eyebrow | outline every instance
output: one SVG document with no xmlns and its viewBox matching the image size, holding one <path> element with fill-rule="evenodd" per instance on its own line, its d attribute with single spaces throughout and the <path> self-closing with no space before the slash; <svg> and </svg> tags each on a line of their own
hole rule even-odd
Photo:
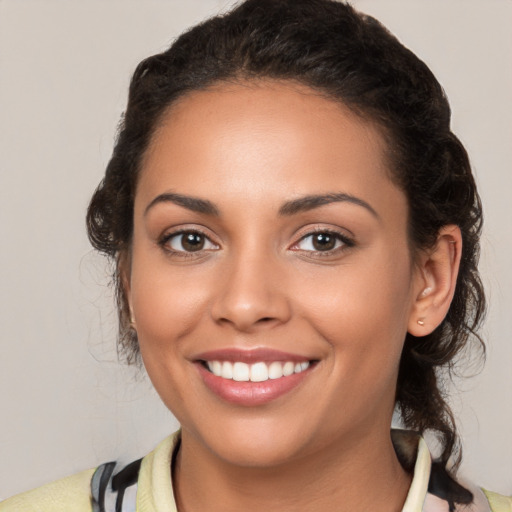
<svg viewBox="0 0 512 512">
<path fill-rule="evenodd" d="M 366 209 L 376 218 L 380 218 L 376 211 L 365 201 L 357 197 L 344 193 L 327 193 L 329 194 L 311 195 L 304 196 L 297 199 L 285 202 L 279 209 L 279 215 L 284 216 L 290 216 L 317 208 L 324 205 L 339 202 L 348 202 L 362 207 Z M 219 210 L 211 201 L 186 195 L 176 193 L 168 192 L 159 195 L 152 200 L 144 211 L 144 215 L 157 204 L 170 202 L 177 205 L 198 213 L 213 216 L 220 216 Z"/>
<path fill-rule="evenodd" d="M 365 201 L 357 197 L 344 193 L 327 193 L 329 194 L 314 195 L 310 195 L 286 202 L 280 207 L 279 214 L 283 216 L 289 216 L 314 209 L 327 204 L 338 202 L 348 202 L 362 207 L 368 210 L 372 215 L 378 219 L 380 218 L 379 216 L 372 206 Z"/>
<path fill-rule="evenodd" d="M 185 195 L 170 192 L 168 193 L 160 194 L 151 201 L 145 209 L 144 214 L 145 216 L 151 208 L 158 204 L 170 202 L 195 212 L 212 216 L 219 216 L 220 214 L 218 208 L 211 202 L 207 200 Z"/>
</svg>

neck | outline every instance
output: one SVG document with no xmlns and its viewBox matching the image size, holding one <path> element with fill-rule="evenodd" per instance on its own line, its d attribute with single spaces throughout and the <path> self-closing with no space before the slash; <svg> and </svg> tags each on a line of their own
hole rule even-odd
<svg viewBox="0 0 512 512">
<path fill-rule="evenodd" d="M 210 512 L 232 512 L 242 510 L 249 512 L 263 510 L 271 512 L 284 510 L 306 512 L 355 512 L 373 510 L 377 503 L 379 510 L 393 512 L 401 510 L 412 478 L 400 465 L 396 456 L 389 433 L 378 436 L 360 436 L 356 439 L 345 439 L 330 445 L 323 450 L 297 458 L 278 466 L 260 468 L 236 466 L 212 454 L 184 432 L 181 447 L 176 459 L 174 469 L 174 489 L 179 512 L 196 512 L 206 510 Z"/>
</svg>

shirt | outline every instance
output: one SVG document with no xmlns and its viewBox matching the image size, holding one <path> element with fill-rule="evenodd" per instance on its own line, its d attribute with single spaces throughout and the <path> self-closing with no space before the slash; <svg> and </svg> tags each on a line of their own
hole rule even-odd
<svg viewBox="0 0 512 512">
<path fill-rule="evenodd" d="M 0 512 L 116 512 L 116 501 L 120 501 L 117 511 L 126 512 L 177 512 L 170 470 L 173 456 L 180 441 L 179 431 L 164 440 L 148 455 L 124 468 L 118 468 L 116 463 L 104 464 L 94 470 L 89 470 L 13 497 L 0 504 Z M 429 450 L 424 440 L 418 436 L 418 440 L 413 479 L 402 512 L 449 512 L 449 503 L 428 491 L 432 460 Z M 465 512 L 512 512 L 512 498 L 493 493 L 464 482 L 463 485 L 473 493 L 475 499 L 471 505 L 460 507 Z"/>
</svg>

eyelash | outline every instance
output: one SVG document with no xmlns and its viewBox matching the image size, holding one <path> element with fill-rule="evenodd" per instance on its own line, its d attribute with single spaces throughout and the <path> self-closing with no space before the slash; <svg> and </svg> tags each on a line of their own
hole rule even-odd
<svg viewBox="0 0 512 512">
<path fill-rule="evenodd" d="M 210 237 L 200 230 L 196 229 L 184 229 L 166 234 L 157 242 L 162 248 L 166 252 L 173 257 L 186 258 L 191 258 L 196 257 L 199 255 L 204 255 L 204 253 L 213 250 L 211 249 L 201 249 L 197 251 L 176 250 L 171 248 L 168 244 L 175 238 L 185 235 L 198 235 L 204 239 L 205 243 L 207 241 L 218 248 L 218 245 L 211 241 Z"/>
<path fill-rule="evenodd" d="M 339 254 L 355 246 L 354 240 L 337 231 L 323 228 L 317 228 L 312 231 L 314 232 L 309 232 L 303 236 L 292 246 L 292 250 L 299 252 L 315 254 L 315 256 L 320 258 L 332 256 L 336 254 Z M 336 242 L 341 242 L 341 245 L 332 249 L 324 251 L 316 250 L 304 250 L 299 248 L 293 249 L 305 240 L 316 235 L 321 235 L 328 235 L 334 238 Z"/>
<path fill-rule="evenodd" d="M 333 230 L 318 228 L 302 236 L 298 241 L 294 243 L 290 249 L 299 252 L 316 255 L 313 257 L 328 257 L 345 251 L 355 246 L 355 241 L 345 235 Z M 198 235 L 204 239 L 205 243 L 207 242 L 218 248 L 218 245 L 211 241 L 210 237 L 200 230 L 196 229 L 183 229 L 178 231 L 172 232 L 165 235 L 158 241 L 158 245 L 171 256 L 182 258 L 192 258 L 217 249 L 204 249 L 202 248 L 197 251 L 190 251 L 173 249 L 169 246 L 169 242 L 175 238 L 185 235 Z M 308 250 L 296 248 L 300 243 L 310 238 L 320 234 L 330 236 L 335 238 L 336 242 L 341 242 L 342 245 L 326 251 L 316 250 Z"/>
</svg>

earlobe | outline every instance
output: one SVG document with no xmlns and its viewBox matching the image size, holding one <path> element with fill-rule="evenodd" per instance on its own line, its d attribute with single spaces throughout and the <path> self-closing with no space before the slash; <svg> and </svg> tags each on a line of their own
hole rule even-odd
<svg viewBox="0 0 512 512">
<path fill-rule="evenodd" d="M 450 225 L 443 227 L 439 232 L 435 246 L 421 255 L 416 269 L 417 277 L 413 294 L 413 302 L 408 325 L 408 332 L 413 335 L 419 337 L 427 335 L 434 331 L 441 323 L 447 314 L 455 292 L 462 249 L 462 236 L 458 226 Z"/>
</svg>

